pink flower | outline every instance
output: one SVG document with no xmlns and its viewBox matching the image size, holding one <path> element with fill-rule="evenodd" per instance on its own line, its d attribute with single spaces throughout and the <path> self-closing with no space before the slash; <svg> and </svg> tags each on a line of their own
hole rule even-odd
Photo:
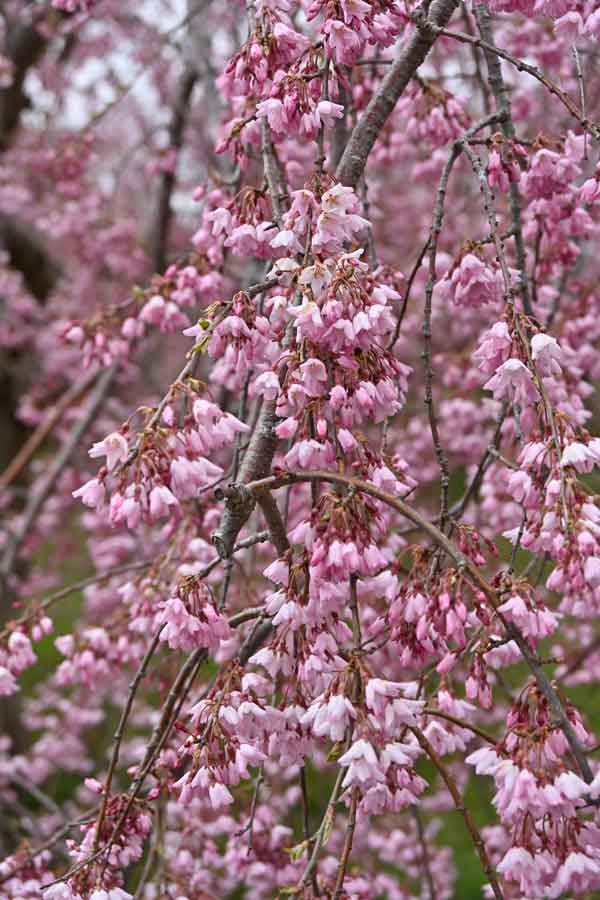
<svg viewBox="0 0 600 900">
<path fill-rule="evenodd" d="M 274 371 L 269 371 L 263 373 L 257 377 L 252 386 L 251 392 L 253 396 L 261 396 L 266 400 L 270 401 L 276 398 L 280 391 L 280 385 L 278 377 Z"/>
<path fill-rule="evenodd" d="M 323 121 L 329 125 L 334 121 L 343 117 L 344 112 L 344 108 L 341 104 L 334 103 L 328 100 L 322 100 L 317 105 L 316 110 L 317 116 L 319 121 Z"/>
<path fill-rule="evenodd" d="M 493 372 L 509 357 L 512 341 L 508 328 L 505 322 L 496 322 L 489 331 L 485 332 L 481 339 L 479 346 L 473 355 L 474 360 L 478 363 L 478 367 L 483 371 L 489 374 Z"/>
<path fill-rule="evenodd" d="M 502 364 L 494 376 L 484 385 L 484 389 L 493 391 L 494 399 L 499 400 L 507 399 L 525 406 L 535 402 L 540 398 L 533 382 L 531 374 L 525 365 L 519 359 L 511 358 Z"/>
<path fill-rule="evenodd" d="M 556 881 L 559 890 L 581 894 L 600 887 L 600 863 L 597 859 L 593 859 L 581 852 L 573 851 L 569 855 L 560 869 Z"/>
<path fill-rule="evenodd" d="M 502 762 L 496 751 L 488 747 L 484 747 L 474 752 L 467 757 L 465 762 L 475 767 L 476 774 L 495 775 Z"/>
<path fill-rule="evenodd" d="M 324 364 L 321 360 L 315 359 L 309 359 L 300 366 L 299 370 L 302 383 L 306 392 L 309 396 L 316 397 L 321 396 L 325 393 L 328 378 L 326 369 Z"/>
<path fill-rule="evenodd" d="M 246 778 L 250 777 L 248 766 L 256 766 L 267 760 L 267 756 L 256 748 L 246 743 L 241 743 L 236 752 L 236 766 L 240 778 Z"/>
<path fill-rule="evenodd" d="M 451 277 L 452 292 L 452 300 L 456 305 L 476 308 L 489 303 L 500 303 L 503 297 L 504 289 L 501 275 L 498 270 L 494 271 L 475 255 L 470 253 L 465 255 L 461 261 L 460 266 L 455 269 Z"/>
<path fill-rule="evenodd" d="M 18 686 L 15 678 L 13 674 L 9 669 L 2 665 L 0 665 L 0 696 L 8 696 L 18 691 Z"/>
<path fill-rule="evenodd" d="M 64 336 L 65 340 L 72 344 L 81 345 L 85 339 L 85 333 L 83 329 L 79 326 L 71 326 L 65 334 Z"/>
<path fill-rule="evenodd" d="M 289 124 L 282 101 L 276 98 L 267 98 L 269 99 L 259 102 L 256 108 L 256 114 L 258 118 L 266 118 L 270 127 L 274 132 L 282 134 L 288 130 Z"/>
<path fill-rule="evenodd" d="M 228 233 L 231 229 L 232 218 L 231 214 L 226 208 L 221 207 L 206 214 L 206 220 L 212 223 L 212 234 L 216 236 L 222 233 Z"/>
<path fill-rule="evenodd" d="M 315 735 L 319 737 L 327 737 L 334 742 L 341 741 L 344 737 L 348 727 L 357 714 L 352 704 L 348 698 L 340 694 L 333 694 L 325 703 L 323 694 L 315 700 L 300 720 L 302 725 L 310 727 Z"/>
<path fill-rule="evenodd" d="M 94 444 L 88 452 L 90 457 L 95 458 L 103 456 L 107 457 L 107 466 L 110 471 L 120 462 L 124 462 L 127 458 L 128 454 L 128 443 L 125 437 L 121 434 L 117 432 L 113 432 L 101 441 Z"/>
<path fill-rule="evenodd" d="M 76 498 L 81 498 L 82 502 L 87 506 L 93 508 L 100 506 L 104 502 L 105 494 L 105 489 L 103 484 L 97 479 L 93 479 L 84 484 L 77 490 L 72 492 L 72 496 Z"/>
<path fill-rule="evenodd" d="M 401 695 L 414 691 L 414 683 L 405 684 L 374 678 L 370 678 L 367 683 L 365 692 L 367 705 L 385 724 L 387 729 L 392 731 L 399 724 L 416 725 L 417 721 L 416 717 L 420 714 L 425 705 L 425 701 L 407 699 Z"/>
<path fill-rule="evenodd" d="M 600 8 L 591 13 L 586 19 L 584 25 L 584 33 L 589 34 L 597 40 L 600 41 Z"/>
<path fill-rule="evenodd" d="M 595 201 L 600 195 L 600 183 L 597 177 L 587 179 L 581 187 L 579 192 L 580 202 L 585 204 L 589 204 Z"/>
<path fill-rule="evenodd" d="M 542 333 L 535 334 L 531 340 L 532 358 L 537 363 L 537 367 L 541 375 L 559 375 L 561 371 L 562 351 L 556 340 L 549 335 Z"/>
<path fill-rule="evenodd" d="M 572 771 L 568 771 L 563 773 L 555 780 L 554 785 L 569 801 L 574 801 L 582 799 L 588 792 L 588 785 L 578 776 Z"/>
<path fill-rule="evenodd" d="M 518 881 L 522 890 L 524 890 L 527 880 L 531 878 L 532 873 L 536 867 L 536 863 L 532 854 L 523 847 L 511 847 L 497 866 L 498 871 L 508 879 L 512 881 Z"/>
<path fill-rule="evenodd" d="M 170 490 L 164 485 L 157 485 L 152 490 L 149 497 L 149 507 L 152 518 L 157 519 L 169 514 L 169 508 L 172 506 L 178 506 L 179 502 Z"/>
<path fill-rule="evenodd" d="M 364 739 L 358 739 L 339 759 L 340 766 L 349 767 L 342 783 L 344 788 L 354 784 L 364 787 L 369 786 L 375 782 L 382 782 L 384 778 L 378 758 L 371 744 Z"/>
<path fill-rule="evenodd" d="M 584 567 L 584 572 L 585 580 L 589 586 L 593 589 L 600 587 L 600 557 L 596 556 L 591 556 L 586 559 Z"/>
<path fill-rule="evenodd" d="M 213 809 L 217 810 L 233 803 L 234 799 L 232 795 L 226 786 L 217 782 L 209 787 L 209 797 Z"/>
<path fill-rule="evenodd" d="M 282 229 L 270 242 L 270 246 L 276 249 L 282 247 L 289 253 L 301 253 L 303 249 L 302 245 L 294 231 L 289 229 Z"/>
<path fill-rule="evenodd" d="M 358 443 L 353 434 L 348 429 L 340 428 L 337 433 L 337 437 L 340 445 L 344 453 L 348 453 L 357 447 Z"/>
<path fill-rule="evenodd" d="M 561 461 L 562 466 L 571 466 L 579 472 L 586 473 L 591 472 L 594 467 L 600 463 L 600 441 L 596 442 L 592 441 L 589 445 L 581 442 L 574 442 L 568 445 L 564 450 L 562 454 Z"/>
<path fill-rule="evenodd" d="M 358 57 L 363 47 L 363 43 L 356 32 L 337 19 L 328 19 L 324 25 L 324 30 L 327 45 L 337 62 L 343 65 L 353 65 Z"/>
</svg>

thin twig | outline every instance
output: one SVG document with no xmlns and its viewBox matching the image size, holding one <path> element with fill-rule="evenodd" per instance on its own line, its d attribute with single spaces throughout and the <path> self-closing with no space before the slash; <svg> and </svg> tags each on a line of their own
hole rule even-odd
<svg viewBox="0 0 600 900">
<path fill-rule="evenodd" d="M 493 36 L 491 16 L 487 7 L 483 5 L 476 5 L 474 11 L 482 38 L 486 45 L 483 49 L 488 69 L 488 78 L 490 87 L 495 99 L 497 111 L 502 114 L 501 127 L 506 138 L 511 141 L 515 140 L 516 136 L 511 113 L 511 108 L 508 91 L 504 81 L 498 55 L 491 49 L 495 47 Z M 520 291 L 524 310 L 528 316 L 533 316 L 527 276 L 526 254 L 522 228 L 522 214 L 520 193 L 518 184 L 511 180 L 509 186 L 509 197 L 515 242 L 517 266 L 520 274 Z"/>
<path fill-rule="evenodd" d="M 438 28 L 438 34 L 465 43 L 473 44 L 490 51 L 510 63 L 519 71 L 528 74 L 539 82 L 565 106 L 572 116 L 578 120 L 582 128 L 589 132 L 596 139 L 600 139 L 600 127 L 594 123 L 590 123 L 565 92 L 545 75 L 542 71 L 518 58 L 504 50 L 483 40 L 467 34 L 450 30 L 445 28 Z"/>
<path fill-rule="evenodd" d="M 31 609 L 16 620 L 9 622 L 0 635 L 0 642 L 10 635 L 12 631 L 38 618 L 39 614 L 70 594 L 84 589 L 90 586 L 120 575 L 134 571 L 139 571 L 150 567 L 153 562 L 147 561 L 133 563 L 129 563 L 86 578 L 65 587 L 39 601 L 31 601 Z"/>
</svg>

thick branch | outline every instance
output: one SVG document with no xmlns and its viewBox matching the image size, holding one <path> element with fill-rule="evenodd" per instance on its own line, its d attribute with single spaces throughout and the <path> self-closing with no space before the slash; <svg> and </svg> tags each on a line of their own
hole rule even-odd
<svg viewBox="0 0 600 900">
<path fill-rule="evenodd" d="M 276 419 L 275 400 L 264 403 L 257 424 L 242 462 L 238 483 L 217 492 L 218 499 L 224 498 L 227 503 L 218 529 L 213 533 L 212 538 L 219 554 L 224 559 L 230 556 L 238 534 L 252 513 L 257 497 L 243 488 L 247 482 L 267 477 L 270 471 L 277 440 L 273 430 Z M 272 506 L 269 512 L 274 512 Z"/>
<path fill-rule="evenodd" d="M 29 69 L 36 63 L 45 51 L 47 44 L 47 39 L 35 22 L 26 24 L 18 24 L 9 29 L 6 39 L 5 53 L 14 65 L 12 83 L 0 91 L 0 151 L 4 151 L 8 146 L 19 121 L 21 113 L 28 105 L 28 99 L 23 88 L 25 79 Z"/>
<path fill-rule="evenodd" d="M 171 199 L 176 179 L 175 170 L 169 170 L 163 174 L 160 188 L 153 239 L 152 256 L 154 271 L 161 272 L 166 268 L 166 253 L 169 228 L 172 217 Z M 178 87 L 169 132 L 169 149 L 178 153 L 182 147 L 184 130 L 193 89 L 197 78 L 197 71 L 189 65 L 183 72 Z"/>
</svg>

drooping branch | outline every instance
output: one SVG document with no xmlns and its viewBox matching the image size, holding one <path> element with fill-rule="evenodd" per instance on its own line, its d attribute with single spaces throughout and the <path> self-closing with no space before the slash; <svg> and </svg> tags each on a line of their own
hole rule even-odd
<svg viewBox="0 0 600 900">
<path fill-rule="evenodd" d="M 445 209 L 445 200 L 450 176 L 463 147 L 460 141 L 455 141 L 441 176 L 436 196 L 430 232 L 427 243 L 429 259 L 429 269 L 425 292 L 424 314 L 422 327 L 423 341 L 423 358 L 425 373 L 425 400 L 434 449 L 440 472 L 440 527 L 444 531 L 448 510 L 448 495 L 450 476 L 448 459 L 441 442 L 433 395 L 433 386 L 434 374 L 431 361 L 432 351 L 432 303 L 437 274 L 436 261 L 439 237 L 442 229 Z M 504 116 L 500 111 L 498 114 L 490 114 L 470 128 L 463 137 L 466 141 L 483 129 L 497 122 Z"/>
<path fill-rule="evenodd" d="M 511 141 L 515 140 L 516 134 L 512 117 L 509 93 L 503 77 L 500 61 L 497 54 L 490 48 L 494 46 L 491 15 L 486 5 L 477 5 L 474 10 L 481 36 L 485 44 L 483 51 L 488 70 L 488 79 L 491 91 L 494 97 L 497 111 L 501 114 L 501 128 L 506 138 Z M 522 226 L 522 210 L 520 193 L 518 183 L 511 180 L 509 186 L 509 196 L 515 243 L 517 265 L 520 275 L 519 291 L 521 295 L 524 310 L 529 316 L 533 315 L 527 274 L 526 255 Z"/>
<path fill-rule="evenodd" d="M 64 414 L 73 403 L 86 393 L 98 376 L 98 371 L 94 370 L 87 373 L 84 377 L 69 388 L 52 408 L 47 416 L 32 433 L 6 468 L 0 475 L 0 490 L 8 487 L 18 476 Z"/>
<path fill-rule="evenodd" d="M 468 574 L 476 587 L 484 593 L 510 637 L 515 641 L 541 692 L 547 701 L 557 724 L 563 732 L 584 779 L 590 784 L 593 779 L 593 773 L 583 749 L 558 694 L 523 634 L 514 624 L 506 621 L 498 609 L 501 604 L 500 596 L 479 570 L 439 528 L 398 497 L 366 481 L 339 473 L 323 471 L 290 472 L 280 476 L 272 476 L 247 485 L 246 489 L 251 492 L 259 492 L 268 489 L 272 490 L 290 484 L 315 481 L 323 481 L 347 486 L 368 494 L 388 505 L 428 534 L 432 539 L 454 562 L 459 570 Z"/>
</svg>

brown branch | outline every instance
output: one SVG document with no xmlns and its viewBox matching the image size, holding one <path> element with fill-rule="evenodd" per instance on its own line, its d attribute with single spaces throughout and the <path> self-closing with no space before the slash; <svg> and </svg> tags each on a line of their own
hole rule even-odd
<svg viewBox="0 0 600 900">
<path fill-rule="evenodd" d="M 161 634 L 165 626 L 163 623 L 157 630 L 129 687 L 127 699 L 122 711 L 114 737 L 114 744 L 108 771 L 103 788 L 103 799 L 97 821 L 93 847 L 93 851 L 97 850 L 100 840 L 101 830 L 109 800 L 112 781 L 118 762 L 124 730 L 131 711 L 137 690 L 146 673 L 150 662 L 158 646 Z"/>
<path fill-rule="evenodd" d="M 13 77 L 10 85 L 0 91 L 0 151 L 6 150 L 19 123 L 21 114 L 28 105 L 28 98 L 24 90 L 24 83 L 29 70 L 36 64 L 46 50 L 48 43 L 42 24 L 47 27 L 51 22 L 42 23 L 41 18 L 38 14 L 29 24 L 18 23 L 9 28 L 6 36 L 4 52 L 13 64 Z"/>
<path fill-rule="evenodd" d="M 408 278 L 395 327 L 394 333 L 388 344 L 387 349 L 392 350 L 398 340 L 403 320 L 407 309 L 411 291 L 416 276 L 422 264 L 429 247 L 429 235 L 419 252 L 419 253 Z"/>
<path fill-rule="evenodd" d="M 494 737 L 473 724 L 465 722 L 450 714 L 435 708 L 425 707 L 423 710 L 423 715 L 434 716 L 444 719 L 457 726 L 471 731 L 476 735 L 480 737 L 488 743 L 494 746 L 499 742 Z"/>
<path fill-rule="evenodd" d="M 413 15 L 416 27 L 413 34 L 401 49 L 399 55 L 353 130 L 336 171 L 336 177 L 339 182 L 355 188 L 363 172 L 370 152 L 386 121 L 417 70 L 424 61 L 440 32 L 449 21 L 458 4 L 458 0 L 436 0 L 431 5 L 429 18 L 420 6 Z"/>
<path fill-rule="evenodd" d="M 7 637 L 15 629 L 37 618 L 42 610 L 46 610 L 57 602 L 70 594 L 84 589 L 89 586 L 96 584 L 122 574 L 147 568 L 153 564 L 149 561 L 133 563 L 128 563 L 88 577 L 65 587 L 47 596 L 39 601 L 33 601 L 30 610 L 17 619 L 10 622 L 0 633 L 0 642 Z"/>
<path fill-rule="evenodd" d="M 25 284 L 33 296 L 40 301 L 44 301 L 54 288 L 60 275 L 60 268 L 56 261 L 49 256 L 45 247 L 43 239 L 29 222 L 25 223 L 4 214 L 0 214 L 0 242 L 8 253 L 11 267 L 22 273 Z"/>
<path fill-rule="evenodd" d="M 422 864 L 423 870 L 427 883 L 429 895 L 429 900 L 436 900 L 436 894 L 435 885 L 432 873 L 429 853 L 421 814 L 417 805 L 413 805 L 411 808 L 417 829 L 418 836 L 421 847 Z"/>
<path fill-rule="evenodd" d="M 338 900 L 342 897 L 344 880 L 351 853 L 356 823 L 356 818 L 359 796 L 359 789 L 356 784 L 352 789 L 349 814 L 344 843 L 338 867 L 332 900 Z"/>
<path fill-rule="evenodd" d="M 192 374 L 196 364 L 196 351 L 193 347 L 188 356 L 187 361 L 157 406 L 154 412 L 146 424 L 144 430 L 148 431 L 154 428 L 159 422 L 165 408 L 172 398 L 173 387 L 185 381 L 188 376 Z M 272 278 L 250 286 L 244 291 L 251 298 L 276 285 L 278 279 Z M 130 465 L 136 458 L 140 450 L 141 442 L 139 442 L 130 449 L 127 459 L 123 464 L 123 468 Z M 218 318 L 211 323 L 211 327 L 215 327 L 222 319 Z M 227 310 L 231 304 L 230 300 L 225 306 Z"/>
</svg>

